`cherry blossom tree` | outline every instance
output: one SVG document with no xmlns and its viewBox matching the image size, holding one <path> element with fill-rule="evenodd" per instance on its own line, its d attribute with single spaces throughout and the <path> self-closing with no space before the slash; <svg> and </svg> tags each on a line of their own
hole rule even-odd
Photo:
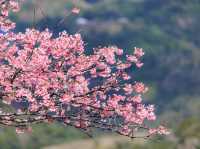
<svg viewBox="0 0 200 149">
<path fill-rule="evenodd" d="M 135 47 L 131 54 L 127 54 L 121 49 L 114 46 L 110 47 L 94 48 L 91 54 L 86 54 L 84 44 L 80 34 L 69 35 L 66 31 L 60 32 L 58 37 L 54 37 L 52 32 L 48 29 L 41 31 L 34 28 L 27 28 L 25 32 L 14 32 L 15 27 L 15 23 L 9 20 L 9 11 L 17 12 L 19 9 L 19 0 L 0 0 L 0 30 L 4 31 L 0 36 L 0 100 L 11 108 L 7 111 L 2 108 L 0 112 L 0 125 L 15 127 L 17 133 L 21 133 L 25 131 L 31 131 L 31 124 L 58 122 L 89 132 L 94 128 L 115 132 L 119 134 L 133 138 L 138 137 L 136 132 L 145 130 L 146 134 L 142 137 L 148 137 L 155 134 L 169 134 L 168 130 L 162 126 L 154 128 L 149 127 L 146 122 L 156 120 L 156 116 L 154 112 L 154 105 L 147 105 L 143 103 L 142 96 L 148 89 L 142 82 L 134 81 L 133 75 L 127 70 L 137 70 L 143 66 L 141 58 L 144 54 L 143 49 Z M 74 7 L 71 12 L 77 14 L 80 10 Z"/>
</svg>

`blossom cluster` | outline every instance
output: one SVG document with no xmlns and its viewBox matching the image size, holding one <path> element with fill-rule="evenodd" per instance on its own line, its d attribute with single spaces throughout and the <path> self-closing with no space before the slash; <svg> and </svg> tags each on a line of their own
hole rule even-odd
<svg viewBox="0 0 200 149">
<path fill-rule="evenodd" d="M 19 3 L 15 0 L 0 0 L 0 29 L 4 31 L 9 31 L 7 30 L 14 29 L 15 27 L 15 23 L 8 19 L 9 11 L 12 10 L 13 12 L 17 12 L 19 9 Z"/>
<path fill-rule="evenodd" d="M 10 10 L 17 11 L 19 8 L 17 0 L 0 0 L 0 5 L 1 9 L 0 16 L 0 29 L 7 32 L 0 35 L 0 97 L 3 102 L 15 108 L 17 112 L 11 113 L 0 113 L 0 121 L 2 125 L 15 126 L 18 133 L 26 129 L 31 130 L 26 124 L 57 121 L 87 131 L 91 128 L 97 128 L 114 131 L 125 136 L 133 137 L 138 128 L 144 129 L 148 132 L 147 136 L 154 134 L 168 134 L 168 130 L 162 126 L 155 128 L 151 128 L 146 125 L 144 121 L 155 121 L 156 117 L 154 110 L 154 105 L 145 105 L 142 100 L 142 95 L 149 89 L 142 82 L 134 81 L 129 70 L 135 70 L 142 67 L 141 57 L 145 54 L 141 48 L 134 48 L 130 54 L 125 54 L 124 50 L 116 47 L 112 47 L 94 48 L 92 54 L 86 54 L 84 43 L 80 34 L 69 35 L 66 31 L 61 32 L 58 37 L 54 37 L 52 32 L 47 29 L 40 31 L 33 28 L 29 28 L 23 33 L 20 32 L 16 33 L 11 30 L 15 28 L 15 24 L 8 19 L 8 14 Z"/>
</svg>

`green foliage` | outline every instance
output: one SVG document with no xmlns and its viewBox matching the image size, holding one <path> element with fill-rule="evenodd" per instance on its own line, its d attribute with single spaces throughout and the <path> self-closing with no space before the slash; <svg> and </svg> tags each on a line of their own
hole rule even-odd
<svg viewBox="0 0 200 149">
<path fill-rule="evenodd" d="M 14 130 L 10 128 L 2 129 L 1 127 L 0 132 L 0 146 L 4 148 L 2 149 L 7 149 L 20 148 L 19 139 L 18 139 Z"/>
<path fill-rule="evenodd" d="M 169 141 L 163 140 L 159 141 L 161 140 L 156 140 L 152 141 L 152 139 L 150 143 L 150 141 L 147 143 L 142 143 L 144 144 L 138 143 L 134 143 L 134 140 L 133 143 L 117 143 L 113 149 L 176 149 L 177 145 L 176 147 L 176 143 Z"/>
<path fill-rule="evenodd" d="M 70 141 L 76 139 L 78 139 L 86 137 L 84 134 L 79 131 L 75 129 L 63 126 L 59 124 L 41 124 L 41 125 L 33 127 L 33 131 L 32 134 L 28 134 L 28 138 L 29 136 L 30 138 L 27 143 L 27 148 L 32 149 L 39 148 L 39 147 L 51 144 L 57 144 L 67 141 L 65 142 Z"/>
<path fill-rule="evenodd" d="M 196 118 L 191 118 L 184 120 L 180 125 L 177 130 L 176 133 L 179 136 L 180 140 L 184 141 L 185 140 L 189 138 L 195 138 L 200 139 L 200 119 Z"/>
<path fill-rule="evenodd" d="M 59 124 L 41 124 L 39 125 L 33 126 L 33 132 L 31 133 L 26 133 L 17 135 L 15 132 L 15 130 L 11 128 L 2 128 L 0 132 L 0 145 L 3 146 L 3 149 L 38 149 L 44 146 L 55 144 L 59 144 L 59 143 L 71 141 L 75 139 L 87 138 L 86 137 L 86 135 L 80 132 L 80 131 L 70 127 L 66 127 Z"/>
</svg>

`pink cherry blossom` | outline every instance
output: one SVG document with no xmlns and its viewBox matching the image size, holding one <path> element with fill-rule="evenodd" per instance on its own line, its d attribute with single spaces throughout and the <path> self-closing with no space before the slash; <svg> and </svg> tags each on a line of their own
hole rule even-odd
<svg viewBox="0 0 200 149">
<path fill-rule="evenodd" d="M 144 84 L 140 82 L 136 82 L 134 86 L 133 87 L 136 93 L 145 93 L 148 89 Z"/>
<path fill-rule="evenodd" d="M 139 58 L 143 56 L 144 54 L 143 50 L 144 49 L 140 48 L 135 47 L 134 50 L 134 55 Z"/>
<path fill-rule="evenodd" d="M 4 103 L 17 110 L 13 112 L 0 113 L 0 121 L 2 125 L 16 127 L 16 133 L 22 133 L 25 131 L 32 132 L 29 124 L 41 122 L 60 122 L 84 130 L 92 128 L 100 128 L 114 131 L 122 135 L 130 137 L 134 137 L 132 132 L 138 130 L 130 128 L 133 126 L 136 128 L 142 128 L 147 131 L 147 136 L 157 134 L 168 134 L 169 132 L 165 127 L 159 126 L 156 128 L 147 127 L 144 123 L 145 120 L 154 121 L 156 120 L 155 110 L 153 105 L 147 105 L 142 102 L 142 95 L 149 89 L 141 82 L 136 82 L 132 83 L 133 77 L 133 71 L 129 72 L 126 70 L 131 68 L 134 64 L 139 68 L 143 66 L 141 58 L 144 54 L 143 49 L 136 47 L 131 55 L 124 56 L 123 50 L 114 46 L 97 48 L 93 49 L 92 54 L 86 54 L 83 40 L 80 34 L 69 35 L 65 30 L 55 36 L 48 28 L 42 31 L 32 28 L 27 28 L 25 32 L 14 32 L 15 27 L 15 23 L 9 19 L 9 11 L 19 11 L 19 5 L 18 0 L 0 0 L 0 29 L 7 33 L 0 35 L 0 97 Z M 23 106 L 15 107 L 13 103 L 19 103 L 23 101 L 27 102 L 27 106 Z M 75 7 L 72 11 L 72 13 L 78 14 L 80 10 Z M 117 124 L 116 122 L 120 117 L 120 120 Z"/>
<path fill-rule="evenodd" d="M 131 94 L 133 92 L 133 88 L 131 84 L 125 84 L 125 87 L 123 88 L 126 94 Z"/>
<path fill-rule="evenodd" d="M 80 9 L 76 7 L 75 7 L 70 11 L 75 14 L 79 14 L 80 13 Z"/>
<path fill-rule="evenodd" d="M 123 49 L 116 48 L 115 53 L 116 51 L 116 54 L 120 56 L 123 55 Z"/>
<path fill-rule="evenodd" d="M 139 69 L 140 68 L 143 66 L 143 63 L 139 62 L 137 62 L 136 65 Z"/>
<path fill-rule="evenodd" d="M 137 57 L 133 55 L 126 55 L 128 61 L 132 62 L 137 63 L 138 61 Z"/>
<path fill-rule="evenodd" d="M 138 95 L 134 96 L 130 99 L 135 103 L 141 103 L 142 102 L 142 98 L 140 94 Z"/>
</svg>

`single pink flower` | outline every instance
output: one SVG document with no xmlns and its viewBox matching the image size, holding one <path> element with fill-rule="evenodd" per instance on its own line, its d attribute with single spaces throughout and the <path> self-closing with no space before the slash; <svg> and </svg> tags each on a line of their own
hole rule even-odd
<svg viewBox="0 0 200 149">
<path fill-rule="evenodd" d="M 76 7 L 75 7 L 70 11 L 75 14 L 79 14 L 80 13 L 80 9 Z"/>
</svg>

